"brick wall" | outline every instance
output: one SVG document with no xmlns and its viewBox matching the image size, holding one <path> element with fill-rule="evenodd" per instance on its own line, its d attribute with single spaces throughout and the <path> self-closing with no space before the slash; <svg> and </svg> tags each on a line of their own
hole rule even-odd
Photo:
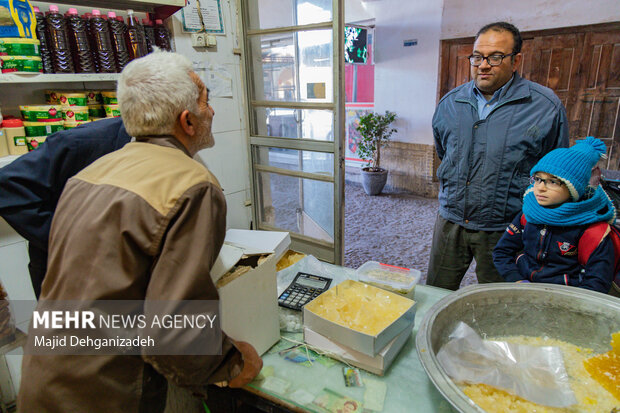
<svg viewBox="0 0 620 413">
<path fill-rule="evenodd" d="M 399 142 L 390 142 L 389 147 L 383 149 L 381 156 L 381 166 L 389 171 L 386 189 L 406 192 L 429 198 L 436 198 L 438 194 L 438 184 L 434 178 L 436 168 L 439 161 L 436 156 L 434 145 L 419 144 Z M 348 181 L 356 182 L 360 183 L 359 168 L 353 167 L 347 167 L 345 176 Z"/>
</svg>

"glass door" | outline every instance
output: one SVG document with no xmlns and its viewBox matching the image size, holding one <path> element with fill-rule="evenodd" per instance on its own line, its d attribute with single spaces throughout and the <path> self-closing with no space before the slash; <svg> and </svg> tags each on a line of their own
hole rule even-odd
<svg viewBox="0 0 620 413">
<path fill-rule="evenodd" d="M 342 152 L 344 129 L 343 0 L 241 0 L 243 20 L 244 55 L 249 117 L 249 138 L 253 201 L 253 219 L 258 230 L 282 230 L 291 232 L 292 249 L 312 255 L 329 262 L 342 264 L 343 234 L 344 166 Z"/>
</svg>

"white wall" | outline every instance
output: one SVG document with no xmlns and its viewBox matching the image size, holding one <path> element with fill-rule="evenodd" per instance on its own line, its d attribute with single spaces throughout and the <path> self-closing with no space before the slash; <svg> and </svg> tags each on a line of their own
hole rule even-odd
<svg viewBox="0 0 620 413">
<path fill-rule="evenodd" d="M 616 0 L 592 0 L 588 1 L 578 0 L 523 0 L 519 1 L 499 0 L 479 0 L 474 3 L 460 0 L 444 0 L 444 8 L 441 39 L 445 39 L 466 37 L 475 35 L 481 26 L 491 22 L 505 20 L 515 25 L 522 31 L 526 31 L 575 26 L 620 21 L 620 2 Z"/>
<path fill-rule="evenodd" d="M 345 23 L 351 23 L 362 22 L 374 19 L 375 13 L 375 5 L 379 3 L 375 2 L 370 2 L 358 0 L 345 0 Z"/>
<path fill-rule="evenodd" d="M 481 0 L 474 3 L 460 0 L 418 1 L 381 0 L 369 2 L 358 0 L 348 0 L 347 4 L 357 1 L 357 5 L 350 8 L 359 11 L 359 4 L 367 10 L 374 10 L 375 20 L 375 111 L 382 112 L 389 110 L 396 112 L 399 118 L 395 125 L 398 130 L 392 140 L 413 143 L 433 144 L 431 123 L 436 103 L 438 85 L 440 40 L 474 36 L 480 27 L 492 21 L 506 20 L 514 24 L 522 31 L 536 30 L 620 21 L 620 3 L 616 0 L 593 0 L 589 2 L 573 0 L 524 0 L 517 2 L 510 0 Z M 403 39 L 418 39 L 418 46 L 403 47 Z"/>
<path fill-rule="evenodd" d="M 249 169 L 245 119 L 246 104 L 244 96 L 245 91 L 241 78 L 241 60 L 239 54 L 234 54 L 233 49 L 239 48 L 236 0 L 221 0 L 225 35 L 216 36 L 217 44 L 216 48 L 194 48 L 191 44 L 191 35 L 182 31 L 181 11 L 177 12 L 170 20 L 177 52 L 204 66 L 209 74 L 209 68 L 222 67 L 232 76 L 232 97 L 210 97 L 210 103 L 215 112 L 213 127 L 215 142 L 215 147 L 201 151 L 199 155 L 220 181 L 226 197 L 228 209 L 227 224 L 229 228 L 247 229 L 250 225 L 251 213 L 250 207 L 244 205 L 245 201 L 250 199 Z"/>
<path fill-rule="evenodd" d="M 398 118 L 394 125 L 399 131 L 393 135 L 393 140 L 414 143 L 432 143 L 431 121 L 434 110 L 437 90 L 439 48 L 442 8 L 443 1 L 418 1 L 384 0 L 375 2 L 375 112 L 383 113 L 386 109 L 397 113 Z M 416 38 L 418 42 L 417 46 L 404 47 L 402 41 Z"/>
</svg>

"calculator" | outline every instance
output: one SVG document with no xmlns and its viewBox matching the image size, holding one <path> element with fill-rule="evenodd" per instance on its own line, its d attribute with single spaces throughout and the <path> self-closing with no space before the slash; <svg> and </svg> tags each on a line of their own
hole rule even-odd
<svg viewBox="0 0 620 413">
<path fill-rule="evenodd" d="M 301 310 L 303 306 L 328 289 L 332 279 L 315 275 L 302 272 L 298 272 L 294 280 L 280 296 L 278 300 L 280 306 L 296 310 Z"/>
</svg>

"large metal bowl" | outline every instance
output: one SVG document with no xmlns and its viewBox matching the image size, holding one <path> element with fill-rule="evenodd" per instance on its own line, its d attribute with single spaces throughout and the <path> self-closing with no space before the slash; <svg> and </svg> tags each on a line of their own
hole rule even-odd
<svg viewBox="0 0 620 413">
<path fill-rule="evenodd" d="M 419 328 L 416 339 L 417 354 L 429 377 L 441 394 L 460 412 L 485 412 L 475 404 L 455 384 L 438 363 L 436 355 L 458 322 L 462 321 L 468 324 L 484 338 L 517 335 L 554 338 L 580 346 L 591 348 L 596 352 L 610 351 L 611 334 L 620 330 L 620 299 L 578 288 L 546 284 L 497 283 L 493 284 L 471 286 L 457 291 L 445 297 L 428 310 Z"/>
</svg>

